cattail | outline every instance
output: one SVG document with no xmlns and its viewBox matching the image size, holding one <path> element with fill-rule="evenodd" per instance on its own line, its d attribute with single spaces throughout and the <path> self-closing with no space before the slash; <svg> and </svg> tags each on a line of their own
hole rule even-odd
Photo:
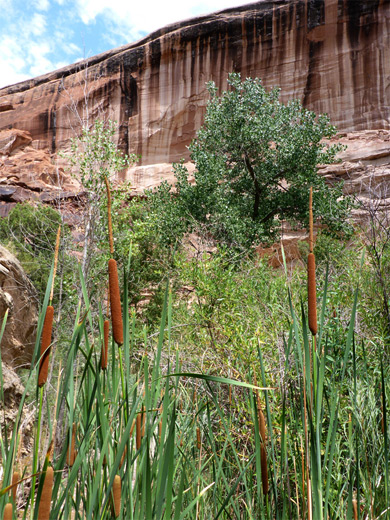
<svg viewBox="0 0 390 520">
<path fill-rule="evenodd" d="M 353 498 L 352 500 L 353 512 L 354 520 L 358 520 L 358 513 L 357 502 L 356 498 Z"/>
<path fill-rule="evenodd" d="M 77 454 L 75 447 L 76 439 L 76 425 L 77 424 L 73 423 L 72 428 L 72 432 L 71 443 L 68 450 L 68 458 L 67 456 L 68 464 L 71 468 L 72 467 L 75 461 Z"/>
<path fill-rule="evenodd" d="M 309 200 L 309 248 L 310 252 L 308 256 L 307 266 L 308 268 L 308 306 L 309 324 L 309 328 L 314 337 L 317 333 L 317 314 L 316 291 L 315 268 L 315 257 L 313 251 L 313 220 L 312 197 L 312 187 L 310 187 Z"/>
<path fill-rule="evenodd" d="M 158 427 L 158 434 L 159 442 L 161 442 L 162 428 L 162 419 L 160 419 Z"/>
<path fill-rule="evenodd" d="M 21 477 L 19 472 L 18 471 L 14 471 L 12 477 L 11 486 L 12 484 L 12 497 L 14 502 L 16 502 L 16 498 L 17 492 L 18 482 L 20 481 Z"/>
<path fill-rule="evenodd" d="M 44 481 L 41 495 L 39 504 L 38 515 L 38 520 L 49 520 L 51 507 L 51 502 L 53 485 L 54 475 L 54 471 L 52 467 L 48 466 L 46 471 L 44 475 Z"/>
<path fill-rule="evenodd" d="M 314 337 L 317 333 L 317 315 L 316 292 L 315 265 L 315 257 L 313 253 L 309 253 L 308 258 L 308 306 L 309 324 L 309 328 Z"/>
<path fill-rule="evenodd" d="M 266 428 L 264 415 L 261 406 L 260 396 L 258 390 L 256 390 L 256 396 L 258 417 L 259 431 L 261 444 L 260 447 L 260 454 L 261 474 L 263 494 L 267 496 L 269 489 L 268 470 L 267 463 L 266 440 Z"/>
<path fill-rule="evenodd" d="M 13 507 L 12 503 L 8 503 L 5 505 L 3 519 L 6 520 L 12 520 L 13 518 Z"/>
<path fill-rule="evenodd" d="M 196 428 L 197 442 L 197 447 L 199 451 L 201 448 L 201 435 L 200 428 L 198 427 Z"/>
<path fill-rule="evenodd" d="M 137 414 L 136 423 L 136 449 L 139 450 L 141 446 L 141 438 L 142 440 L 141 433 L 141 423 L 142 419 L 140 414 Z"/>
<path fill-rule="evenodd" d="M 39 371 L 38 380 L 38 386 L 41 387 L 46 383 L 48 374 L 48 370 L 50 353 L 50 349 L 52 333 L 52 329 L 54 314 L 54 308 L 50 305 L 46 308 L 46 313 L 42 333 L 41 340 L 41 344 L 40 355 L 41 355 Z"/>
<path fill-rule="evenodd" d="M 108 353 L 109 333 L 109 320 L 105 320 L 104 323 L 104 343 L 102 346 L 101 366 L 102 370 L 106 370 L 108 363 Z"/>
<path fill-rule="evenodd" d="M 115 518 L 119 516 L 121 507 L 121 478 L 119 475 L 115 475 L 113 485 L 113 494 L 114 510 Z"/>
<path fill-rule="evenodd" d="M 117 264 L 115 260 L 111 258 L 108 263 L 110 297 L 111 315 L 113 335 L 115 342 L 119 345 L 123 345 L 123 327 L 121 306 L 119 284 L 118 277 Z"/>
</svg>

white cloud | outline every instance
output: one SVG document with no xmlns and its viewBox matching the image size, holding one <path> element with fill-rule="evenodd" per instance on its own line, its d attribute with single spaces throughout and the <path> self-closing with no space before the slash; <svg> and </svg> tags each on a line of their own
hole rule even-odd
<svg viewBox="0 0 390 520">
<path fill-rule="evenodd" d="M 77 45 L 73 43 L 64 43 L 64 44 L 62 47 L 62 51 L 69 55 L 80 54 L 82 51 L 82 49 Z"/>
<path fill-rule="evenodd" d="M 75 0 L 78 13 L 83 22 L 88 24 L 94 21 L 98 15 L 103 15 L 120 27 L 126 29 L 128 36 L 140 35 L 144 33 L 148 33 L 171 23 L 193 17 L 194 15 L 205 14 L 230 7 L 247 4 L 249 0 L 211 0 L 207 3 L 201 3 L 197 0 L 167 0 L 163 2 L 160 0 L 150 0 L 147 2 L 123 2 L 123 0 L 90 0 Z"/>
<path fill-rule="evenodd" d="M 31 31 L 33 35 L 38 36 L 42 35 L 45 32 L 46 28 L 46 18 L 42 14 L 36 13 L 35 13 L 31 20 L 27 24 L 30 25 Z"/>
<path fill-rule="evenodd" d="M 35 0 L 34 4 L 38 10 L 43 11 L 47 11 L 49 8 L 49 0 Z"/>
</svg>

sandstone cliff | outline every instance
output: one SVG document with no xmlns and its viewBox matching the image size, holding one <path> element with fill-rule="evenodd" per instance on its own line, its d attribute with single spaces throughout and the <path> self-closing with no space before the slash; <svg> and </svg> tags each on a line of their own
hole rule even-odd
<svg viewBox="0 0 390 520">
<path fill-rule="evenodd" d="M 84 62 L 0 90 L 0 130 L 13 129 L 29 133 L 33 150 L 46 150 L 48 155 L 68 146 L 69 140 L 79 130 L 81 120 L 103 116 L 120 121 L 118 143 L 122 150 L 141 155 L 140 165 L 127 173 L 138 188 L 153 185 L 162 177 L 170 175 L 170 163 L 188 155 L 187 146 L 202 122 L 207 95 L 205 83 L 211 79 L 224 89 L 229 71 L 239 71 L 244 76 L 259 76 L 266 86 L 280 85 L 284 99 L 295 97 L 302 99 L 305 106 L 318 112 L 327 112 L 341 131 L 390 129 L 390 0 L 263 0 L 249 5 L 170 25 L 139 41 L 94 57 Z M 8 169 L 3 160 L 0 169 L 3 184 L 7 184 Z"/>
</svg>

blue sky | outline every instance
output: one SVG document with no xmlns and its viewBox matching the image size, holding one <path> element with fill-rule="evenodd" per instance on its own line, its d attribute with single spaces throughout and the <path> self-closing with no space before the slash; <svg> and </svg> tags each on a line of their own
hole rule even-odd
<svg viewBox="0 0 390 520">
<path fill-rule="evenodd" d="M 251 0 L 112 0 L 0 0 L 0 88 L 43 74 L 124 44 L 132 42 L 169 23 L 230 7 L 246 4 Z"/>
</svg>

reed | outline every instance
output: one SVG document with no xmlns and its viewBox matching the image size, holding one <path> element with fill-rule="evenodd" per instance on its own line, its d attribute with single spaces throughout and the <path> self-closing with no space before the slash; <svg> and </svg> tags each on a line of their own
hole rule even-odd
<svg viewBox="0 0 390 520">
<path fill-rule="evenodd" d="M 109 320 L 105 320 L 103 326 L 104 330 L 104 334 L 102 347 L 101 362 L 101 368 L 102 370 L 106 370 L 108 365 L 108 355 L 109 333 L 110 324 L 109 326 Z"/>
<path fill-rule="evenodd" d="M 38 377 L 38 387 L 42 387 L 46 383 L 48 375 L 48 371 L 50 355 L 50 351 L 52 338 L 52 331 L 54 315 L 54 310 L 53 306 L 49 305 L 46 310 L 45 318 L 42 331 L 41 340 L 40 357 L 41 355 Z"/>
</svg>

